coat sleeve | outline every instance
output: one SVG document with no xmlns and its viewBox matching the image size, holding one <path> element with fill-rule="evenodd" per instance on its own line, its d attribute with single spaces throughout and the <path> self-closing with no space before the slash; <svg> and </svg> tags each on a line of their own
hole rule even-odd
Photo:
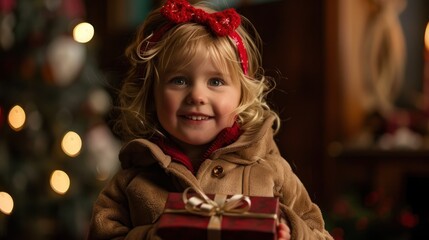
<svg viewBox="0 0 429 240">
<path fill-rule="evenodd" d="M 135 175 L 123 170 L 117 173 L 101 192 L 95 202 L 94 205 L 87 238 L 88 240 L 103 239 L 145 239 L 149 240 L 156 239 L 156 240 L 161 239 L 155 235 L 156 228 L 151 224 L 134 227 L 131 221 L 130 210 L 128 205 L 128 201 L 125 190 L 129 182 Z"/>
<path fill-rule="evenodd" d="M 282 158 L 281 163 L 283 172 L 281 177 L 280 202 L 281 202 L 280 207 L 291 230 L 292 239 L 300 240 L 303 239 L 327 239 L 332 240 L 333 238 L 325 228 L 324 222 L 320 208 L 311 200 L 305 187 L 293 171 L 288 163 Z"/>
</svg>

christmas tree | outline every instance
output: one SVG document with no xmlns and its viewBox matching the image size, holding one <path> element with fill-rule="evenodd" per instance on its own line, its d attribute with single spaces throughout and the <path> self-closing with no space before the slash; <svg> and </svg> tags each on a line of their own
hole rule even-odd
<svg viewBox="0 0 429 240">
<path fill-rule="evenodd" d="M 111 104 L 111 97 L 107 90 L 108 86 L 102 72 L 97 65 L 95 54 L 96 45 L 91 39 L 94 35 L 94 30 L 91 24 L 85 22 L 85 4 L 80 0 L 0 0 L 0 239 L 81 239 L 85 237 L 93 201 L 102 187 L 116 169 L 119 143 L 111 133 L 106 123 Z"/>
</svg>

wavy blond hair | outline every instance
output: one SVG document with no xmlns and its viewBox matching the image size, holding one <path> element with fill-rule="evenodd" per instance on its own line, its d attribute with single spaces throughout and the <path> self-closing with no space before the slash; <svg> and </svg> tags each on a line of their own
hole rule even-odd
<svg viewBox="0 0 429 240">
<path fill-rule="evenodd" d="M 278 114 L 274 112 L 266 102 L 266 96 L 275 86 L 274 81 L 264 75 L 261 65 L 261 54 L 259 50 L 261 39 L 254 27 L 245 17 L 241 16 L 242 22 L 236 31 L 241 36 L 247 52 L 249 63 L 249 70 L 247 75 L 244 74 L 239 60 L 235 43 L 228 37 L 217 37 L 203 25 L 195 23 L 186 23 L 177 25 L 167 31 L 159 41 L 147 47 L 148 41 L 154 32 L 169 23 L 160 13 L 159 8 L 150 14 L 138 31 L 135 39 L 126 50 L 126 55 L 130 62 L 131 66 L 127 76 L 118 95 L 118 105 L 119 115 L 114 127 L 115 132 L 125 140 L 141 137 L 149 137 L 161 133 L 155 110 L 154 97 L 153 93 L 155 84 L 159 80 L 159 76 L 169 65 L 173 59 L 183 59 L 183 67 L 195 56 L 196 52 L 203 50 L 212 58 L 219 69 L 228 72 L 235 81 L 240 81 L 241 89 L 241 97 L 239 105 L 235 112 L 242 130 L 249 131 L 257 131 L 266 118 L 274 116 L 276 120 L 273 128 L 276 134 L 281 125 Z M 200 5 L 195 6 L 201 8 L 208 12 L 215 12 L 211 7 Z"/>
</svg>

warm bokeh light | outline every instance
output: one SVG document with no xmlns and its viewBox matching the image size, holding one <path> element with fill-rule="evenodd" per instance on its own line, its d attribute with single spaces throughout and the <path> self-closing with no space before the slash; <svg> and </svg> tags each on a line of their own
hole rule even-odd
<svg viewBox="0 0 429 240">
<path fill-rule="evenodd" d="M 8 193 L 4 192 L 0 192 L 0 211 L 7 215 L 10 215 L 12 211 L 14 206 L 14 202 L 12 198 Z"/>
<path fill-rule="evenodd" d="M 429 50 L 429 23 L 428 21 L 425 32 L 425 37 L 424 42 L 425 40 L 425 46 L 428 52 Z"/>
<path fill-rule="evenodd" d="M 61 147 L 65 154 L 66 154 L 71 157 L 75 157 L 79 154 L 82 147 L 82 141 L 79 135 L 76 133 L 72 131 L 68 131 L 64 136 L 61 143 Z"/>
<path fill-rule="evenodd" d="M 104 114 L 109 111 L 109 110 L 111 106 L 111 101 L 110 96 L 105 90 L 101 89 L 97 89 L 92 91 L 89 97 L 89 104 L 93 110 L 100 114 Z"/>
<path fill-rule="evenodd" d="M 52 174 L 51 176 L 50 183 L 51 187 L 56 193 L 61 194 L 65 194 L 68 190 L 70 186 L 70 179 L 68 175 L 63 171 L 59 170 L 55 170 Z"/>
<path fill-rule="evenodd" d="M 80 43 L 86 43 L 90 41 L 93 38 L 94 34 L 94 29 L 92 25 L 86 22 L 82 22 L 75 26 L 75 27 L 73 30 L 73 36 L 74 40 Z"/>
<path fill-rule="evenodd" d="M 22 129 L 24 125 L 26 118 L 26 114 L 24 110 L 21 106 L 17 105 L 10 110 L 8 117 L 8 122 L 10 126 L 13 130 L 18 131 Z"/>
</svg>

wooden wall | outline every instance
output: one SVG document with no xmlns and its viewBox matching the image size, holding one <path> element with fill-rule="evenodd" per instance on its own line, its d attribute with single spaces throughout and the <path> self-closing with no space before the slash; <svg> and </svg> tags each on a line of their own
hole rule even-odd
<svg viewBox="0 0 429 240">
<path fill-rule="evenodd" d="M 283 121 L 281 130 L 276 139 L 283 155 L 290 163 L 307 188 L 314 201 L 322 204 L 324 189 L 324 113 L 324 87 L 325 83 L 324 60 L 324 4 L 322 0 L 317 0 L 310 3 L 299 1 L 282 1 L 261 5 L 243 7 L 240 12 L 252 21 L 264 41 L 263 62 L 268 74 L 273 74 L 277 69 L 284 78 L 277 81 L 278 90 L 273 92 L 272 97 L 273 104 L 280 113 Z"/>
</svg>

